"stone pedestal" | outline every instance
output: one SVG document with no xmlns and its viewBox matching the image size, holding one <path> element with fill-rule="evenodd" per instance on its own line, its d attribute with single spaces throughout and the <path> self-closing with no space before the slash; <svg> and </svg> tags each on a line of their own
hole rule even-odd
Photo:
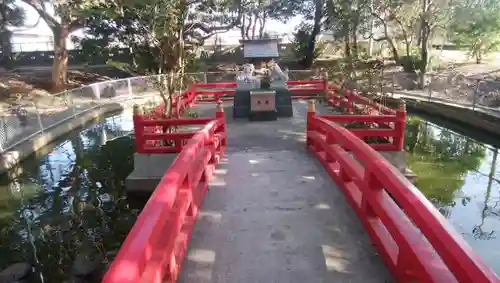
<svg viewBox="0 0 500 283">
<path fill-rule="evenodd" d="M 292 101 L 291 98 L 292 93 L 288 89 L 284 88 L 280 88 L 276 89 L 269 89 L 275 92 L 275 105 L 276 113 L 278 117 L 292 117 L 293 115 Z M 238 88 L 235 92 L 235 95 L 233 109 L 233 118 L 248 118 L 250 114 L 251 109 L 251 105 L 250 90 L 239 90 Z M 251 90 L 252 91 L 269 91 L 267 90 Z"/>
<path fill-rule="evenodd" d="M 250 112 L 249 119 L 252 121 L 266 121 L 277 120 L 277 114 L 275 106 L 275 91 L 269 91 L 255 90 L 250 92 L 250 101 L 251 99 L 250 108 Z"/>
<path fill-rule="evenodd" d="M 126 189 L 128 192 L 141 193 L 152 193 L 166 172 L 177 155 L 177 153 L 165 154 L 148 154 L 134 153 L 134 171 L 126 178 L 125 183 Z"/>
<path fill-rule="evenodd" d="M 233 118 L 237 119 L 238 118 L 246 118 L 249 116 L 250 110 L 250 90 L 244 90 L 236 89 L 234 98 L 233 111 Z"/>
<path fill-rule="evenodd" d="M 292 101 L 291 98 L 292 94 L 291 91 L 286 88 L 276 88 L 278 89 L 273 89 L 276 93 L 276 110 L 279 118 L 280 117 L 292 117 L 293 115 Z"/>
</svg>

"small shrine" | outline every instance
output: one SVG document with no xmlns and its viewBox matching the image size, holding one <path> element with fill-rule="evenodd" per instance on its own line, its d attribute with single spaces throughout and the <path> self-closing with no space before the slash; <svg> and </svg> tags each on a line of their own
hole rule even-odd
<svg viewBox="0 0 500 283">
<path fill-rule="evenodd" d="M 246 63 L 253 64 L 256 69 L 260 69 L 264 67 L 272 60 L 279 58 L 279 45 L 281 41 L 279 38 L 265 38 L 267 39 L 241 40 L 240 40 L 243 50 L 243 55 L 245 59 Z"/>
<path fill-rule="evenodd" d="M 288 70 L 282 71 L 277 62 L 272 60 L 268 63 L 269 67 L 264 69 L 259 75 L 256 74 L 254 65 L 250 63 L 242 65 L 242 71 L 238 72 L 236 79 L 237 84 L 233 109 L 233 118 L 248 118 L 251 120 L 275 120 L 279 117 L 289 117 L 293 116 L 293 110 L 291 100 L 291 94 L 287 87 L 288 75 Z"/>
</svg>

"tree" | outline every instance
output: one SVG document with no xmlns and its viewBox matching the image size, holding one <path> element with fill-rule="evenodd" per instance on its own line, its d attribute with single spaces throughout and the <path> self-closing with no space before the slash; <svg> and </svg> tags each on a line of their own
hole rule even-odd
<svg viewBox="0 0 500 283">
<path fill-rule="evenodd" d="M 241 22 L 239 25 L 241 37 L 243 39 L 262 39 L 267 35 L 265 29 L 267 21 L 272 18 L 277 20 L 284 21 L 295 15 L 298 9 L 300 3 L 296 1 L 275 1 L 253 0 L 244 0 L 242 3 L 242 15 Z"/>
<path fill-rule="evenodd" d="M 383 41 L 387 42 L 392 52 L 395 61 L 403 66 L 406 71 L 418 71 L 420 80 L 419 85 L 423 88 L 430 59 L 430 47 L 435 35 L 443 32 L 449 24 L 452 15 L 452 11 L 456 0 L 420 0 L 416 1 L 410 0 L 383 0 L 377 2 L 371 9 L 371 15 L 376 19 L 375 23 L 376 27 L 382 29 L 382 35 L 373 39 L 377 42 Z M 405 46 L 406 57 L 402 58 L 399 53 L 398 43 L 402 42 Z"/>
<path fill-rule="evenodd" d="M 461 48 L 468 50 L 471 56 L 475 58 L 477 64 L 480 64 L 485 54 L 497 50 L 500 45 L 500 6 L 497 1 L 485 1 L 487 2 L 475 3 L 461 6 L 456 9 L 454 13 L 453 20 L 450 26 L 451 33 L 450 40 Z"/>
<path fill-rule="evenodd" d="M 24 25 L 25 21 L 25 11 L 19 6 L 15 5 L 14 0 L 4 0 L 0 2 L 0 50 L 1 54 L 0 61 L 0 65 L 9 66 L 12 59 L 12 43 L 11 45 L 12 31 L 8 28 L 15 27 L 20 27 Z"/>
<path fill-rule="evenodd" d="M 79 0 L 57 1 L 35 0 L 21 0 L 36 10 L 39 15 L 47 24 L 53 33 L 54 43 L 54 57 L 52 71 L 52 90 L 55 92 L 64 90 L 67 81 L 68 61 L 68 55 L 67 42 L 71 33 L 84 27 L 85 21 L 88 9 L 96 5 L 100 2 L 106 2 L 103 0 Z M 47 10 L 47 5 L 54 6 L 55 15 L 50 14 Z"/>
<path fill-rule="evenodd" d="M 121 7 L 117 6 L 110 9 L 108 4 L 99 4 L 88 10 L 89 14 L 87 18 L 84 30 L 87 36 L 77 42 L 85 47 L 86 51 L 95 53 L 108 52 L 114 47 L 121 45 L 129 47 L 129 53 L 132 59 L 128 65 L 136 71 L 149 73 L 168 74 L 160 77 L 161 81 L 154 79 L 154 84 L 158 90 L 164 102 L 165 116 L 171 116 L 172 111 L 171 106 L 177 90 L 183 89 L 186 84 L 184 73 L 186 68 L 200 46 L 210 37 L 240 25 L 242 14 L 241 2 L 233 0 L 194 0 L 190 1 L 182 0 L 161 0 L 141 1 L 137 0 Z"/>
<path fill-rule="evenodd" d="M 312 24 L 307 23 L 303 23 L 297 27 L 296 31 L 294 34 L 294 39 L 292 43 L 294 56 L 298 61 L 302 65 L 306 64 L 307 59 L 309 55 L 309 42 L 313 28 Z M 316 44 L 312 57 L 313 61 L 317 59 L 324 51 L 324 46 L 320 44 Z"/>
</svg>

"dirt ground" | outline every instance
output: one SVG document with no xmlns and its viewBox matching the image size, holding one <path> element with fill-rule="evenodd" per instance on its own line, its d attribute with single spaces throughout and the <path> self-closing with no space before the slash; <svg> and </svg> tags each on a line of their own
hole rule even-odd
<svg viewBox="0 0 500 283">
<path fill-rule="evenodd" d="M 50 68 L 46 68 L 32 69 L 24 68 L 13 72 L 0 69 L 0 104 L 15 104 L 19 101 L 33 101 L 39 98 L 52 95 L 50 91 L 51 85 L 51 72 Z M 84 69 L 76 69 L 70 70 L 68 74 L 69 82 L 68 89 L 76 88 L 93 83 L 130 76 L 125 73 L 118 70 L 105 67 L 99 67 L 99 68 L 83 70 Z"/>
</svg>

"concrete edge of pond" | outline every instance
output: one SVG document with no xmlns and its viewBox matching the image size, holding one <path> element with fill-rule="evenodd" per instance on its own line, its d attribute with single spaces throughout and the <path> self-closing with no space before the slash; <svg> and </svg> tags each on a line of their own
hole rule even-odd
<svg viewBox="0 0 500 283">
<path fill-rule="evenodd" d="M 84 111 L 78 114 L 74 117 L 68 120 L 53 126 L 43 132 L 37 134 L 36 136 L 17 145 L 0 155 L 0 174 L 5 172 L 13 168 L 25 159 L 38 151 L 52 142 L 77 129 L 110 113 L 124 110 L 128 108 L 132 109 L 133 105 L 147 103 L 152 96 L 147 96 L 134 99 L 103 104 L 95 108 Z"/>
<path fill-rule="evenodd" d="M 440 102 L 441 101 L 430 101 L 404 96 L 406 97 L 394 98 L 388 98 L 396 100 L 402 99 L 406 101 L 407 108 L 410 110 L 416 111 L 443 118 L 447 120 L 451 121 L 481 130 L 495 136 L 500 136 L 500 127 L 498 126 L 500 123 L 500 111 L 498 116 L 490 114 L 485 111 L 478 110 L 474 110 L 471 108 L 456 104 Z"/>
</svg>

